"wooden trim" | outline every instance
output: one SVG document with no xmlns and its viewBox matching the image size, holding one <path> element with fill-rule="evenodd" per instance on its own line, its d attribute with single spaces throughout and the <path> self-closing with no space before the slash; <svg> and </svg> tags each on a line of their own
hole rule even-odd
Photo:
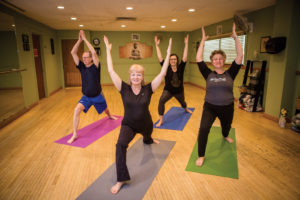
<svg viewBox="0 0 300 200">
<path fill-rule="evenodd" d="M 19 72 L 26 71 L 26 69 L 9 69 L 11 70 L 1 71 L 0 70 L 0 74 L 4 74 L 13 73 Z"/>
<path fill-rule="evenodd" d="M 278 118 L 266 113 L 264 113 L 263 116 L 264 117 L 272 121 L 277 122 L 278 122 L 279 118 Z"/>
<path fill-rule="evenodd" d="M 50 93 L 49 96 L 51 96 L 58 92 L 58 91 L 62 89 L 62 87 L 60 87 Z"/>
<path fill-rule="evenodd" d="M 18 118 L 20 117 L 27 112 L 37 105 L 38 105 L 38 102 L 32 104 L 27 108 L 25 108 L 22 110 L 9 117 L 10 118 L 3 120 L 5 121 L 0 122 L 0 129 L 1 129 Z"/>
<path fill-rule="evenodd" d="M 22 90 L 24 88 L 20 87 L 14 87 L 10 88 L 0 88 L 0 90 Z"/>
</svg>

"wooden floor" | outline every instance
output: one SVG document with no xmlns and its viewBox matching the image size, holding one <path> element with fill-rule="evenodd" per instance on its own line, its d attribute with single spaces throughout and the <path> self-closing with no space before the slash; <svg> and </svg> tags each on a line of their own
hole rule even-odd
<svg viewBox="0 0 300 200">
<path fill-rule="evenodd" d="M 195 111 L 183 131 L 154 130 L 153 134 L 154 138 L 176 141 L 176 144 L 145 195 L 144 199 L 167 200 L 214 199 L 300 199 L 300 135 L 288 129 L 282 129 L 274 122 L 263 117 L 261 113 L 249 113 L 236 108 L 233 125 L 236 130 L 239 179 L 234 179 L 184 171 L 197 138 L 205 90 L 186 84 L 185 89 L 185 94 L 188 106 L 195 107 Z M 42 100 L 38 105 L 18 119 L 0 130 L 0 199 L 25 199 L 60 200 L 74 199 L 101 175 L 115 160 L 115 146 L 120 128 L 113 131 L 84 149 L 54 143 L 54 141 L 66 135 L 72 131 L 72 119 L 74 108 L 81 96 L 80 88 L 62 89 L 50 97 Z M 103 91 L 108 103 L 109 108 L 114 115 L 123 115 L 123 108 L 120 95 L 113 86 L 103 86 Z M 81 114 L 80 127 L 83 127 L 105 116 L 105 114 L 98 115 L 92 107 L 88 114 Z M 161 86 L 154 94 L 151 101 L 150 110 L 154 122 L 158 119 L 157 107 L 162 88 Z M 176 100 L 172 99 L 166 105 L 166 111 L 173 106 L 180 106 Z M 137 136 L 131 144 L 141 137 Z M 219 126 L 219 120 L 214 124 Z"/>
</svg>

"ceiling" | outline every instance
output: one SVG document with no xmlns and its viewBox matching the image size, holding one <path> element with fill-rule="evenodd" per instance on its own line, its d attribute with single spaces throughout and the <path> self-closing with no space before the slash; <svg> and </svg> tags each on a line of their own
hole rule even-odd
<svg viewBox="0 0 300 200">
<path fill-rule="evenodd" d="M 84 29 L 102 31 L 192 31 L 201 27 L 222 21 L 233 17 L 234 13 L 239 13 L 244 14 L 256 10 L 270 6 L 275 4 L 276 0 L 30 0 L 26 1 L 22 0 L 9 0 L 10 3 L 26 11 L 24 12 L 18 11 L 31 18 L 57 30 L 80 29 Z M 137 21 L 116 21 L 116 17 L 135 17 Z M 56 9 L 58 5 L 64 6 L 63 10 Z M 133 10 L 126 10 L 127 5 L 133 7 Z M 194 8 L 196 12 L 188 12 L 189 8 Z M 77 17 L 77 21 L 72 21 L 69 17 Z M 174 18 L 178 19 L 175 23 L 170 20 Z M 84 28 L 79 27 L 80 23 L 84 25 Z M 123 29 L 121 25 L 127 25 Z M 161 28 L 161 25 L 165 25 L 165 28 Z M 4 1 L 0 0 L 5 5 Z"/>
</svg>

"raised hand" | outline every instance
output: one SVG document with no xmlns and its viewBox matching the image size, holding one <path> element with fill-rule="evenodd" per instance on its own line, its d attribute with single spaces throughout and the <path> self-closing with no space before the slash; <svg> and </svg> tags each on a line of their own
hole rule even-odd
<svg viewBox="0 0 300 200">
<path fill-rule="evenodd" d="M 210 37 L 208 36 L 206 36 L 206 34 L 203 26 L 202 29 L 202 40 L 205 41 Z"/>
<path fill-rule="evenodd" d="M 160 43 L 160 38 L 159 40 L 157 36 L 155 36 L 154 41 L 155 39 L 155 44 L 158 46 Z"/>
<path fill-rule="evenodd" d="M 84 31 L 82 30 L 81 29 L 79 33 L 82 39 L 86 39 L 86 36 Z"/>
<path fill-rule="evenodd" d="M 236 26 L 234 22 L 233 24 L 232 31 L 232 38 L 235 39 L 237 38 L 236 30 Z"/>
<path fill-rule="evenodd" d="M 184 43 L 187 44 L 188 44 L 189 36 L 189 35 L 188 33 L 184 40 Z"/>
<path fill-rule="evenodd" d="M 167 54 L 170 55 L 171 53 L 172 42 L 172 38 L 170 38 L 169 41 L 169 45 L 167 50 Z"/>
<path fill-rule="evenodd" d="M 81 34 L 79 31 L 78 35 L 78 39 L 81 43 L 82 39 Z"/>
<path fill-rule="evenodd" d="M 104 38 L 104 42 L 106 46 L 107 49 L 110 50 L 111 50 L 112 46 L 112 44 L 110 44 L 107 37 L 105 35 Z"/>
</svg>

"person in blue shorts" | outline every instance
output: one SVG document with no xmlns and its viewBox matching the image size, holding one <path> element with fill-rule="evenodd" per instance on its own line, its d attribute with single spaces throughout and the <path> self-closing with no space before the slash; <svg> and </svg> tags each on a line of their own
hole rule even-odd
<svg viewBox="0 0 300 200">
<path fill-rule="evenodd" d="M 72 137 L 68 141 L 69 145 L 78 137 L 77 133 L 77 129 L 79 124 L 79 117 L 81 112 L 83 111 L 86 113 L 93 104 L 99 115 L 104 111 L 110 119 L 116 119 L 116 117 L 112 116 L 109 111 L 107 107 L 106 101 L 102 93 L 102 89 L 100 83 L 100 64 L 98 56 L 92 45 L 89 43 L 83 30 L 80 30 L 78 40 L 71 51 L 71 54 L 78 70 L 79 70 L 81 74 L 82 84 L 82 91 L 83 95 L 76 107 L 74 112 L 73 121 L 73 133 Z M 83 40 L 87 46 L 89 50 L 82 54 L 82 62 L 79 58 L 77 54 L 79 46 Z"/>
</svg>

